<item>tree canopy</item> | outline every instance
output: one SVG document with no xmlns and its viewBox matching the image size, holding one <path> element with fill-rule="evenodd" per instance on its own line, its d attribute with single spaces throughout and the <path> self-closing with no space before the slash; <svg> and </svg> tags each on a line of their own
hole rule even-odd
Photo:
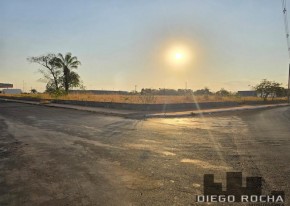
<svg viewBox="0 0 290 206">
<path fill-rule="evenodd" d="M 57 56 L 57 58 L 56 65 L 60 68 L 62 68 L 63 72 L 63 76 L 62 80 L 63 86 L 66 92 L 68 92 L 70 87 L 75 87 L 79 86 L 80 81 L 79 80 L 79 75 L 75 72 L 72 71 L 72 69 L 77 69 L 81 64 L 81 63 L 77 58 L 76 56 L 71 56 L 73 55 L 69 52 L 67 52 L 64 57 L 60 52 Z"/>
<path fill-rule="evenodd" d="M 62 91 L 68 92 L 70 88 L 77 87 L 83 87 L 81 83 L 80 76 L 74 71 L 71 69 L 76 69 L 82 64 L 78 60 L 76 56 L 72 56 L 72 54 L 68 52 L 65 56 L 60 53 L 57 54 L 49 53 L 45 55 L 27 58 L 28 61 L 32 63 L 37 63 L 43 67 L 38 70 L 44 77 L 40 79 L 46 83 L 46 91 L 50 93 L 58 93 L 56 94 L 62 93 Z"/>
<path fill-rule="evenodd" d="M 275 97 L 284 96 L 286 95 L 286 92 L 285 88 L 283 88 L 281 83 L 278 83 L 274 81 L 270 81 L 266 79 L 262 79 L 260 83 L 253 87 L 259 95 L 266 102 L 268 97 L 272 97 L 273 100 Z"/>
<path fill-rule="evenodd" d="M 230 96 L 231 94 L 231 92 L 223 88 L 220 89 L 220 90 L 216 92 L 216 95 L 223 96 Z"/>
</svg>

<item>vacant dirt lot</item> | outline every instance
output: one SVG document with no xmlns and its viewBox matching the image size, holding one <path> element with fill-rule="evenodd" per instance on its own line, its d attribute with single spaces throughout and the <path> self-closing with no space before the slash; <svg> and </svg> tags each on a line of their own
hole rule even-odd
<svg viewBox="0 0 290 206">
<path fill-rule="evenodd" d="M 245 177 L 257 175 L 264 177 L 264 193 L 273 190 L 284 190 L 289 198 L 290 152 L 290 112 L 289 107 L 279 108 L 254 112 L 242 112 L 225 116 L 187 118 L 181 119 L 155 119 L 144 121 L 97 115 L 92 113 L 14 103 L 0 102 L 0 205 L 151 205 L 195 205 L 195 195 L 203 193 L 203 175 L 207 173 L 215 174 L 216 182 L 222 181 L 224 186 L 225 172 L 230 171 L 242 171 Z"/>
</svg>

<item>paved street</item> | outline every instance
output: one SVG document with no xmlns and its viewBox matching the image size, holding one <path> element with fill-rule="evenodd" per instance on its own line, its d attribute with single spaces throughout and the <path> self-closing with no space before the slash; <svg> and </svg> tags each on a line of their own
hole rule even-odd
<svg viewBox="0 0 290 206">
<path fill-rule="evenodd" d="M 215 174 L 215 181 L 225 183 L 225 172 L 230 171 L 243 172 L 243 176 L 262 176 L 265 180 L 263 184 L 265 193 L 275 190 L 284 190 L 288 199 L 290 192 L 290 107 L 283 107 L 253 111 L 238 111 L 234 113 L 216 114 L 211 116 L 188 118 L 172 118 L 140 120 L 127 119 L 119 117 L 104 116 L 89 112 L 0 101 L 0 205 L 22 205 L 26 206 L 45 205 L 195 205 L 195 195 L 203 193 L 203 175 L 209 173 Z"/>
</svg>

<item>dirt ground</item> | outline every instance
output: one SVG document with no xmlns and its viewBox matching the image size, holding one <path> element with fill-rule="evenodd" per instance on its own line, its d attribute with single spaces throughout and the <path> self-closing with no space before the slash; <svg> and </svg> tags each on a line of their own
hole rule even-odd
<svg viewBox="0 0 290 206">
<path fill-rule="evenodd" d="M 215 173 L 215 181 L 225 183 L 225 173 L 229 171 L 242 171 L 244 176 L 260 176 L 264 177 L 263 188 L 266 193 L 272 190 L 284 190 L 289 198 L 290 152 L 290 112 L 289 107 L 278 108 L 253 112 L 241 112 L 237 114 L 189 118 L 134 120 L 116 117 L 102 116 L 87 112 L 29 105 L 17 103 L 0 102 L 0 205 L 21 205 L 25 206 L 42 205 L 140 205 L 203 205 L 195 202 L 195 195 L 203 193 L 203 174 Z"/>
</svg>

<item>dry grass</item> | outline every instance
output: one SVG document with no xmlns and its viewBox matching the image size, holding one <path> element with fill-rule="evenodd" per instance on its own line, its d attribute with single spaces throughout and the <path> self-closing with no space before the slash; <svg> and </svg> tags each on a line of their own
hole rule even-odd
<svg viewBox="0 0 290 206">
<path fill-rule="evenodd" d="M 161 95 L 151 96 L 148 99 L 146 96 L 138 95 L 121 95 L 117 94 L 113 95 L 107 95 L 85 94 L 68 94 L 70 95 L 61 96 L 56 98 L 62 100 L 75 100 L 84 101 L 107 102 L 130 103 L 142 104 L 143 103 L 159 104 L 180 103 L 206 102 L 233 102 L 256 101 L 262 101 L 262 99 L 257 97 L 245 97 L 231 96 L 223 97 L 214 95 L 206 96 L 171 96 L 169 95 L 165 96 Z M 49 100 L 56 99 L 48 94 L 24 94 L 18 95 L 0 94 L 0 97 L 12 96 L 13 97 L 20 97 L 35 98 L 43 100 Z M 286 100 L 286 98 L 279 98 L 279 100 Z"/>
</svg>

